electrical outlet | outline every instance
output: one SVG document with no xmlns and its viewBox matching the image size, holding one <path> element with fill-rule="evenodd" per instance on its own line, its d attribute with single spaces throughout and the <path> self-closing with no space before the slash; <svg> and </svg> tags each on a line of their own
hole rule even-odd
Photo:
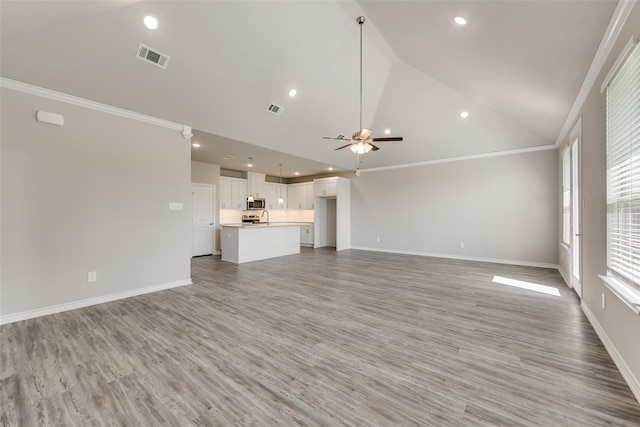
<svg viewBox="0 0 640 427">
<path fill-rule="evenodd" d="M 465 248 L 465 244 L 464 242 L 460 242 L 459 245 L 459 247 L 464 249 Z"/>
<path fill-rule="evenodd" d="M 606 310 L 606 295 L 604 293 L 601 295 L 601 299 L 602 309 L 605 310 Z"/>
<path fill-rule="evenodd" d="M 97 281 L 97 272 L 93 271 L 94 272 L 88 272 L 88 277 L 87 279 L 88 283 L 92 283 Z"/>
</svg>

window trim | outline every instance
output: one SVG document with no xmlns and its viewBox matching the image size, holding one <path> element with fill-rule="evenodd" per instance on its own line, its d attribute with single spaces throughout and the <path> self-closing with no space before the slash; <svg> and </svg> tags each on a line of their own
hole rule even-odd
<svg viewBox="0 0 640 427">
<path fill-rule="evenodd" d="M 610 123 L 611 119 L 609 115 L 610 107 L 609 93 L 607 91 L 606 98 L 606 108 L 607 112 L 606 125 L 607 144 L 606 151 L 606 160 L 607 164 L 606 171 L 606 195 L 607 225 L 606 231 L 607 241 L 606 243 L 607 255 L 606 263 L 607 267 L 607 271 L 606 275 L 599 275 L 605 286 L 635 313 L 640 315 L 640 280 L 634 280 L 638 277 L 627 277 L 623 271 L 617 271 L 610 266 L 610 215 L 609 211 L 610 203 L 610 178 L 611 168 L 609 163 L 611 154 L 609 148 Z M 640 55 L 640 44 L 636 37 L 632 37 L 625 46 L 606 77 L 601 87 L 602 91 L 608 90 L 611 84 L 632 54 L 636 54 Z M 632 115 L 630 118 L 629 127 L 640 126 L 640 115 Z M 640 168 L 631 173 L 632 177 L 640 174 Z M 631 268 L 634 270 L 635 262 Z M 618 200 L 616 204 L 621 203 Z M 624 241 L 632 241 L 630 239 Z"/>
</svg>

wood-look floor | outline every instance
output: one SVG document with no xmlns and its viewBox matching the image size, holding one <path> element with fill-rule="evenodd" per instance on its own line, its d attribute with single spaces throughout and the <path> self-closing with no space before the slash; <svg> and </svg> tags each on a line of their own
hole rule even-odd
<svg viewBox="0 0 640 427">
<path fill-rule="evenodd" d="M 1 326 L 0 424 L 14 426 L 210 426 L 511 426 L 640 426 L 640 407 L 578 306 L 577 300 L 555 270 L 367 252 L 302 249 L 302 254 L 238 265 L 220 262 L 219 257 L 196 258 L 192 261 L 194 285 Z M 493 275 L 551 286 L 560 290 L 560 297 L 493 283 Z"/>
</svg>

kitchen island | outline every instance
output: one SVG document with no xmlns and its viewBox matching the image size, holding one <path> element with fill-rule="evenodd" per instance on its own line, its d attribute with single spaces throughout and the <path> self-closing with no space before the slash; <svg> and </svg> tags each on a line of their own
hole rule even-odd
<svg viewBox="0 0 640 427">
<path fill-rule="evenodd" d="M 222 224 L 220 238 L 221 243 L 222 261 L 241 263 L 300 253 L 300 223 L 265 223 L 249 224 L 242 223 L 238 224 Z"/>
</svg>

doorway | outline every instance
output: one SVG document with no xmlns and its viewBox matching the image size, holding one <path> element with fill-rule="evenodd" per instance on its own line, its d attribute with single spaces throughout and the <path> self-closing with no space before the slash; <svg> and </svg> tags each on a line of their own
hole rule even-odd
<svg viewBox="0 0 640 427">
<path fill-rule="evenodd" d="M 579 120 L 570 135 L 571 165 L 571 243 L 570 247 L 571 255 L 571 265 L 570 284 L 580 299 L 582 299 L 582 285 L 581 281 L 582 255 L 581 247 L 582 237 L 581 210 L 582 204 L 581 191 L 580 156 L 581 152 L 580 148 L 581 144 L 581 120 Z"/>
<path fill-rule="evenodd" d="M 214 251 L 214 235 L 215 213 L 214 207 L 215 193 L 215 186 L 207 184 L 192 184 L 192 256 L 212 255 Z"/>
</svg>

